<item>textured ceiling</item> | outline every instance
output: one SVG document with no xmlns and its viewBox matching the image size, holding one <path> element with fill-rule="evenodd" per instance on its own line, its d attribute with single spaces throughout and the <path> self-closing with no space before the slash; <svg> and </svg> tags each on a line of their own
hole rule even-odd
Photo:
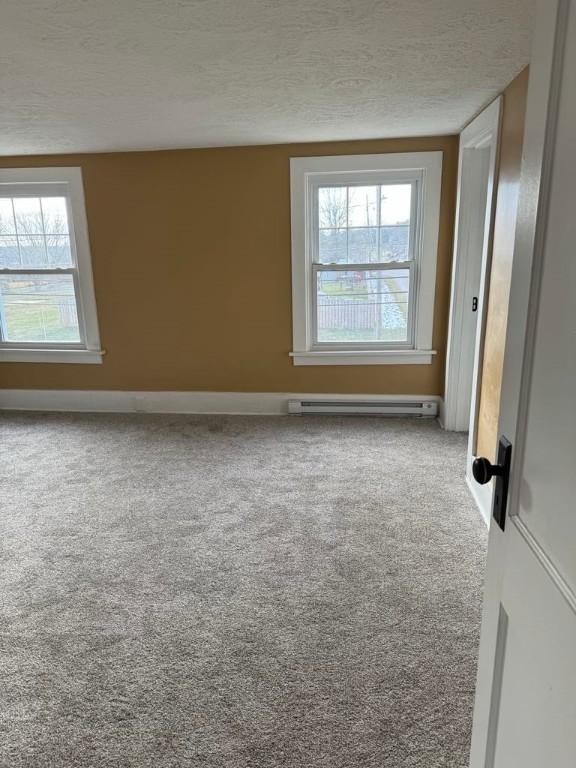
<svg viewBox="0 0 576 768">
<path fill-rule="evenodd" d="M 473 114 L 503 88 L 528 61 L 533 0 L 0 0 L 0 155 L 231 145 L 441 134 L 457 132 Z"/>
</svg>

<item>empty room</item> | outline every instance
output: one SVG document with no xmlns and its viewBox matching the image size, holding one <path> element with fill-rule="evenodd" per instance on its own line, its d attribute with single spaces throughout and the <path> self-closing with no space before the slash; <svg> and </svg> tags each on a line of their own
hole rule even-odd
<svg viewBox="0 0 576 768">
<path fill-rule="evenodd" d="M 0 767 L 5 768 L 521 768 L 573 768 L 576 760 L 576 517 L 573 511 L 576 413 L 569 405 L 576 387 L 573 180 L 576 170 L 576 1 L 567 0 L 325 0 L 282 2 L 271 0 L 0 0 Z"/>
</svg>

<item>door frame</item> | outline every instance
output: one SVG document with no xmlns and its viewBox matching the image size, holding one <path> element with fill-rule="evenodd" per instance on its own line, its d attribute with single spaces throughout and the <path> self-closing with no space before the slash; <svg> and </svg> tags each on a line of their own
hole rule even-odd
<svg viewBox="0 0 576 768">
<path fill-rule="evenodd" d="M 470 414 L 477 411 L 477 390 L 486 313 L 486 293 L 491 255 L 492 235 L 495 210 L 497 168 L 503 96 L 499 96 L 467 125 L 460 134 L 456 215 L 445 382 L 445 393 L 441 421 L 443 428 L 449 431 L 469 431 L 471 423 Z M 467 162 L 474 150 L 489 151 L 488 174 L 485 190 L 485 206 L 479 205 L 483 184 L 482 172 L 478 164 Z M 477 290 L 478 305 L 475 325 L 465 322 L 469 314 L 470 275 L 479 272 L 480 280 Z M 472 233 L 480 228 L 484 232 L 481 253 L 469 246 Z"/>
</svg>

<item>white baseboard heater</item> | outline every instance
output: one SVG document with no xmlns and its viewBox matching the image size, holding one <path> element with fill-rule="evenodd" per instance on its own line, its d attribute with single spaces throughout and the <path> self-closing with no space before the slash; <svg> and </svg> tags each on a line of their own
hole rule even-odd
<svg viewBox="0 0 576 768">
<path fill-rule="evenodd" d="M 438 416 L 438 403 L 434 400 L 407 401 L 400 398 L 396 400 L 330 400 L 318 398 L 320 399 L 288 400 L 288 413 L 296 415 L 314 414 L 337 415 L 365 415 L 396 416 L 400 417 L 407 416 L 427 417 L 432 418 Z"/>
</svg>

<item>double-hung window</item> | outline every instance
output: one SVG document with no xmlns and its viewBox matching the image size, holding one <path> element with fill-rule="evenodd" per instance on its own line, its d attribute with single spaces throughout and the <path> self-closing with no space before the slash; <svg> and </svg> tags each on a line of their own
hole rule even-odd
<svg viewBox="0 0 576 768">
<path fill-rule="evenodd" d="M 440 197 L 442 152 L 424 153 L 293 158 L 291 163 L 293 313 L 293 360 L 296 365 L 340 364 L 427 363 L 432 361 L 432 334 Z"/>
<path fill-rule="evenodd" d="M 81 173 L 79 168 L 37 168 L 33 169 L 0 169 L 0 361 L 25 362 L 101 362 L 101 357 Z"/>
</svg>

